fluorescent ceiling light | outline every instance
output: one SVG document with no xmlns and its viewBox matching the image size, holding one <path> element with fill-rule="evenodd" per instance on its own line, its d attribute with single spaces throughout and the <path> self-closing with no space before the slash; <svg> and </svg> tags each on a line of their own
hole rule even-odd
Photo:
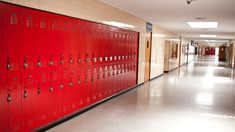
<svg viewBox="0 0 235 132">
<path fill-rule="evenodd" d="M 119 22 L 111 21 L 103 21 L 103 23 L 113 26 L 124 28 L 135 28 L 135 26 L 128 24 Z"/>
<path fill-rule="evenodd" d="M 181 41 L 178 39 L 169 39 L 172 41 Z"/>
<path fill-rule="evenodd" d="M 205 42 L 216 42 L 216 40 L 205 40 Z"/>
<path fill-rule="evenodd" d="M 199 29 L 204 28 L 218 28 L 218 22 L 187 22 L 188 25 L 192 28 L 201 28 Z"/>
<path fill-rule="evenodd" d="M 200 35 L 200 37 L 207 38 L 215 38 L 217 36 L 215 35 Z"/>
<path fill-rule="evenodd" d="M 162 34 L 153 34 L 154 37 L 166 37 L 166 35 Z"/>
</svg>

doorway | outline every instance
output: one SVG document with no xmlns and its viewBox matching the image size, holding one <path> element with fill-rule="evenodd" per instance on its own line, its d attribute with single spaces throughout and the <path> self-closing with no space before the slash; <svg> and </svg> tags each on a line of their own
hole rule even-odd
<svg viewBox="0 0 235 132">
<path fill-rule="evenodd" d="M 151 64 L 151 53 L 152 39 L 152 32 L 147 32 L 146 34 L 145 49 L 145 77 L 144 82 L 146 82 L 150 80 L 150 76 Z"/>
</svg>

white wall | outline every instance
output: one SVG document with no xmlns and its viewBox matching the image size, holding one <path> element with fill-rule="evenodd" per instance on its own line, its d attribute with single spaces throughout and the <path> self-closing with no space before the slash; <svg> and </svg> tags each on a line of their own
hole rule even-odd
<svg viewBox="0 0 235 132">
<path fill-rule="evenodd" d="M 151 68 L 150 79 L 154 78 L 164 73 L 164 56 L 165 40 L 166 40 L 172 37 L 173 36 L 177 36 L 174 33 L 167 31 L 159 27 L 155 26 L 153 26 L 152 42 L 151 55 Z"/>
</svg>

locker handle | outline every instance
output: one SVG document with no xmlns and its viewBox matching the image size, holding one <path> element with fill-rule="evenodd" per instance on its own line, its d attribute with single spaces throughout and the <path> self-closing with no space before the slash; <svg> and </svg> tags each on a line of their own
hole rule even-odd
<svg viewBox="0 0 235 132">
<path fill-rule="evenodd" d="M 93 62 L 96 62 L 98 60 L 95 58 L 93 58 Z"/>
<path fill-rule="evenodd" d="M 99 57 L 98 59 L 101 63 L 102 61 L 102 57 Z"/>
<path fill-rule="evenodd" d="M 49 91 L 52 92 L 53 91 L 53 87 L 51 86 L 50 85 Z"/>
<path fill-rule="evenodd" d="M 37 93 L 40 94 L 41 93 L 41 89 L 39 87 Z"/>
<path fill-rule="evenodd" d="M 12 70 L 12 68 L 11 64 L 8 63 L 7 65 L 7 69 L 10 70 Z"/>
<path fill-rule="evenodd" d="M 24 67 L 26 70 L 29 66 L 27 62 L 24 62 Z"/>
<path fill-rule="evenodd" d="M 53 62 L 54 61 L 50 60 L 49 65 L 52 66 L 53 66 Z"/>
<path fill-rule="evenodd" d="M 70 64 L 74 63 L 73 62 L 73 59 L 71 57 L 70 59 Z"/>
<path fill-rule="evenodd" d="M 24 93 L 24 97 L 25 99 L 28 95 L 27 91 L 25 89 Z"/>
<path fill-rule="evenodd" d="M 93 75 L 91 81 L 94 82 L 94 77 Z"/>
<path fill-rule="evenodd" d="M 7 101 L 10 102 L 12 101 L 12 98 L 10 94 L 8 94 Z"/>
<path fill-rule="evenodd" d="M 80 79 L 79 81 L 78 79 L 78 85 L 82 84 L 81 83 Z"/>
<path fill-rule="evenodd" d="M 63 89 L 64 85 L 63 87 L 63 84 L 60 84 L 60 89 Z"/>
<path fill-rule="evenodd" d="M 88 62 L 90 62 L 90 58 L 86 58 L 86 62 L 90 63 Z"/>
<path fill-rule="evenodd" d="M 72 87 L 73 85 L 71 81 L 70 80 L 69 86 Z"/>
<path fill-rule="evenodd" d="M 78 62 L 79 63 L 81 63 L 81 59 L 79 57 Z"/>
<path fill-rule="evenodd" d="M 62 66 L 64 63 L 64 62 L 61 58 L 60 63 Z"/>
<path fill-rule="evenodd" d="M 38 61 L 37 66 L 40 67 L 41 67 L 41 63 L 42 62 Z"/>
<path fill-rule="evenodd" d="M 28 58 L 26 57 L 24 57 L 24 61 L 23 66 L 25 69 L 29 67 L 28 62 L 27 64 Z"/>
</svg>

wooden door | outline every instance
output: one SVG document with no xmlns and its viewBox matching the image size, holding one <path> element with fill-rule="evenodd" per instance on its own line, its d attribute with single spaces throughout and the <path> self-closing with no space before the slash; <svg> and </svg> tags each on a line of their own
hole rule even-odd
<svg viewBox="0 0 235 132">
<path fill-rule="evenodd" d="M 152 34 L 151 32 L 147 32 L 146 35 L 145 50 L 145 77 L 144 81 L 146 82 L 150 80 L 150 74 L 151 62 L 150 64 L 151 60 L 151 50 L 152 38 Z"/>
<path fill-rule="evenodd" d="M 225 61 L 226 57 L 226 53 L 225 55 L 226 51 L 226 46 L 220 46 L 219 49 L 219 60 L 221 61 Z"/>
</svg>

